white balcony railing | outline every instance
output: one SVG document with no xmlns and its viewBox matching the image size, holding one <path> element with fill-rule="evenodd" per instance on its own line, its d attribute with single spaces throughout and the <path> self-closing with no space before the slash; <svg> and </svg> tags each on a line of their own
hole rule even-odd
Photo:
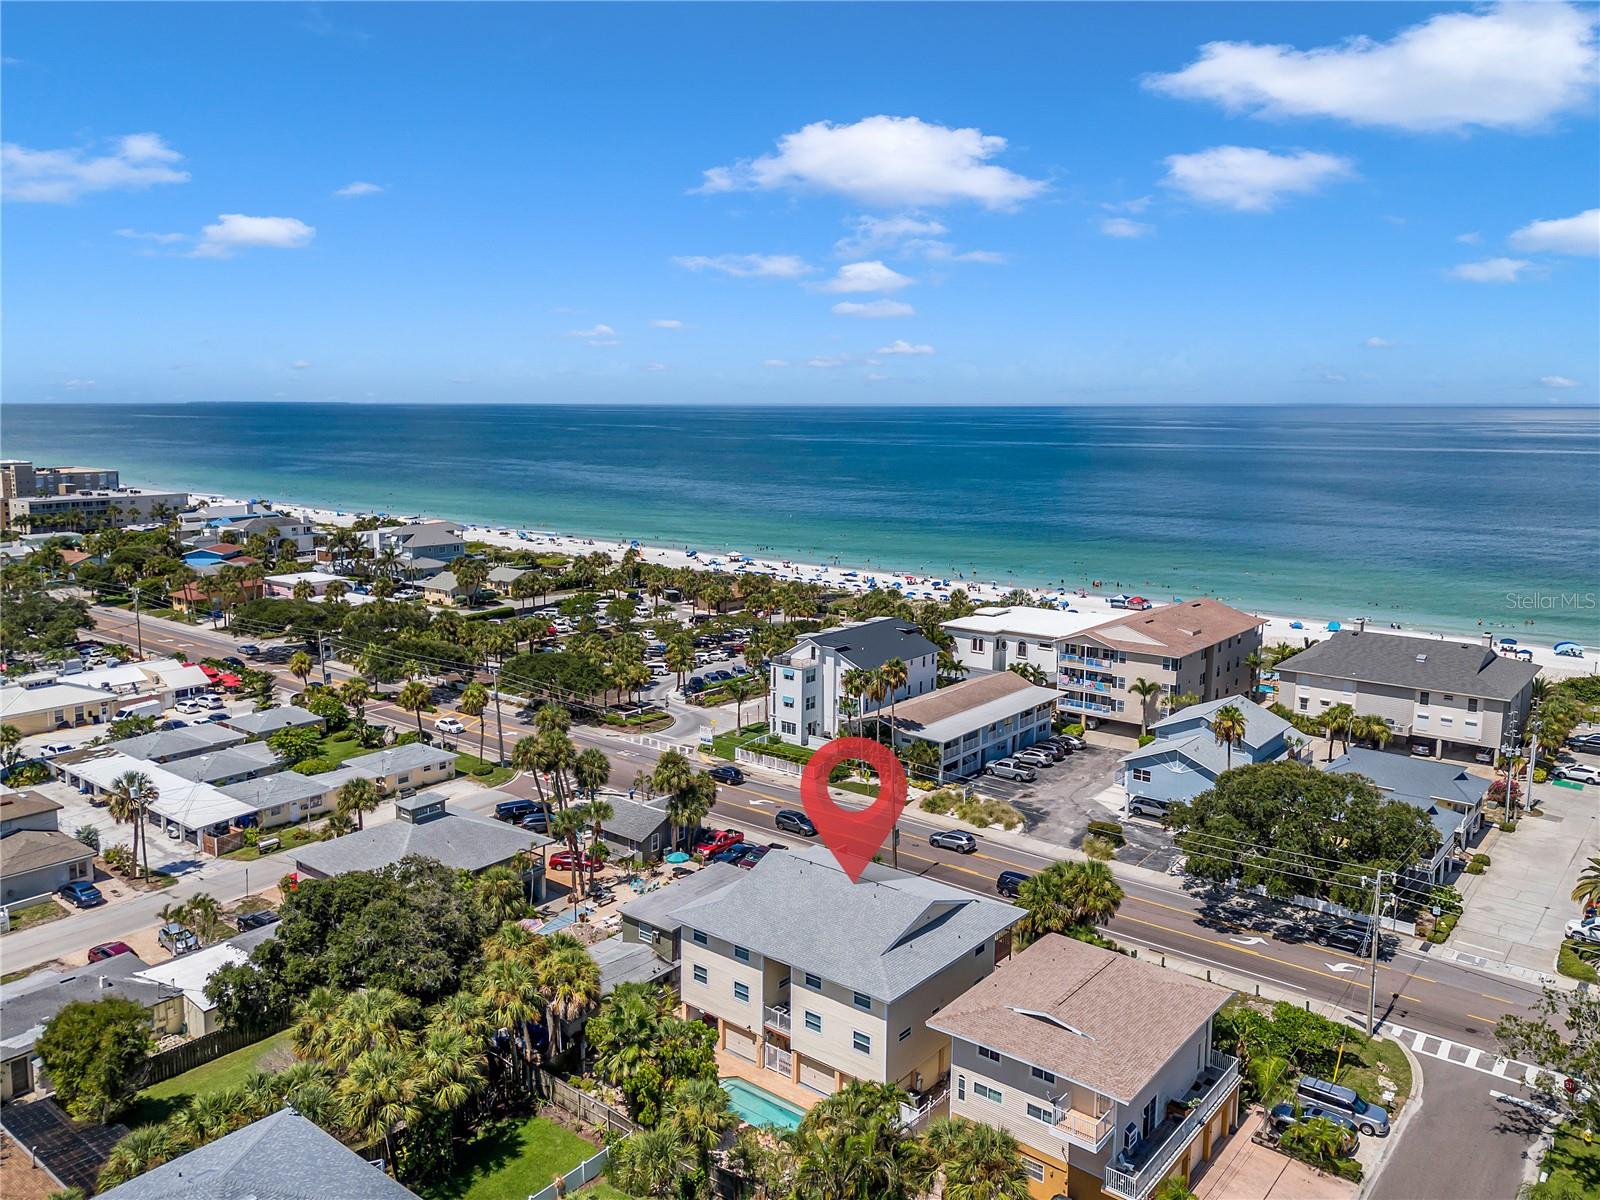
<svg viewBox="0 0 1600 1200">
<path fill-rule="evenodd" d="M 1114 1108 L 1098 1117 L 1077 1111 L 1056 1102 L 1054 1131 L 1062 1138 L 1091 1152 L 1099 1151 L 1114 1132 L 1116 1121 Z"/>
<path fill-rule="evenodd" d="M 1151 1137 L 1141 1142 L 1131 1156 L 1119 1156 L 1106 1165 L 1103 1191 L 1122 1200 L 1144 1200 L 1167 1175 L 1201 1129 L 1231 1093 L 1239 1078 L 1238 1059 L 1212 1050 L 1209 1055 L 1207 1069 L 1199 1085 L 1184 1099 L 1192 1105 L 1183 1120 L 1157 1127 Z"/>
<path fill-rule="evenodd" d="M 764 1022 L 766 1026 L 788 1033 L 791 1029 L 791 1013 L 787 1008 L 767 1007 L 764 1010 Z"/>
</svg>

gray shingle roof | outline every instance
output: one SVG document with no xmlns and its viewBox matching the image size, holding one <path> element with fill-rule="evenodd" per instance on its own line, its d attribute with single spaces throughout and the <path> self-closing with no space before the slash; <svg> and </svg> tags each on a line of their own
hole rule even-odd
<svg viewBox="0 0 1600 1200">
<path fill-rule="evenodd" d="M 264 808 L 292 802 L 304 801 L 324 795 L 330 790 L 328 782 L 292 771 L 284 771 L 224 786 L 219 789 L 229 797 Z"/>
<path fill-rule="evenodd" d="M 296 863 L 320 875 L 331 876 L 353 871 L 378 870 L 410 855 L 420 855 L 456 869 L 476 872 L 506 862 L 523 850 L 552 844 L 548 838 L 509 825 L 446 812 L 444 816 L 418 824 L 396 819 L 333 839 L 309 845 L 294 852 Z"/>
<path fill-rule="evenodd" d="M 130 977 L 150 965 L 131 952 L 64 972 L 41 972 L 0 989 L 0 1059 L 10 1059 L 30 1049 L 43 1031 L 44 1024 L 71 1001 L 93 1001 L 113 996 L 132 1000 L 150 1009 L 161 1000 L 181 995 L 181 990 Z"/>
<path fill-rule="evenodd" d="M 614 810 L 613 817 L 603 823 L 603 831 L 606 835 L 623 838 L 636 843 L 643 842 L 667 821 L 664 804 L 654 805 L 619 797 L 607 797 Z"/>
<path fill-rule="evenodd" d="M 252 736 L 264 736 L 285 728 L 306 726 L 320 723 L 321 719 L 307 710 L 293 706 L 288 706 L 229 717 L 225 724 Z"/>
<path fill-rule="evenodd" d="M 411 742 L 347 759 L 344 765 L 375 776 L 384 776 L 435 765 L 443 761 L 454 762 L 459 756 L 454 752 L 428 746 L 418 742 Z"/>
<path fill-rule="evenodd" d="M 111 744 L 111 748 L 132 757 L 161 762 L 238 745 L 246 741 L 246 734 L 237 729 L 207 722 L 207 724 L 151 733 L 121 740 Z"/>
<path fill-rule="evenodd" d="M 28 830 L 9 833 L 0 845 L 4 852 L 0 857 L 0 879 L 17 876 L 27 872 L 93 858 L 94 850 L 67 833 L 53 830 L 49 831 Z"/>
<path fill-rule="evenodd" d="M 288 1107 L 100 1194 L 106 1200 L 325 1200 L 336 1197 L 358 1200 L 414 1200 L 416 1195 Z"/>
<path fill-rule="evenodd" d="M 620 933 L 589 947 L 590 956 L 600 968 L 602 995 L 609 994 L 618 984 L 626 982 L 653 982 L 673 973 L 673 965 L 657 956 L 651 947 L 645 944 L 625 941 Z"/>
<path fill-rule="evenodd" d="M 1122 756 L 1120 761 L 1126 764 L 1142 762 L 1177 753 L 1203 767 L 1214 777 L 1227 769 L 1230 762 L 1235 766 L 1262 760 L 1254 752 L 1292 728 L 1291 724 L 1265 708 L 1239 697 L 1225 697 L 1188 707 L 1151 726 L 1157 740 Z M 1246 731 L 1243 744 L 1234 747 L 1231 756 L 1211 732 L 1211 718 L 1216 710 L 1227 705 L 1236 706 L 1245 715 Z M 1188 729 L 1180 729 L 1198 719 L 1204 723 L 1200 726 Z"/>
<path fill-rule="evenodd" d="M 675 932 L 681 924 L 676 912 L 693 903 L 721 893 L 744 877 L 746 872 L 730 863 L 712 862 L 656 891 L 638 897 L 622 905 L 620 911 L 624 917 L 662 932 Z"/>
<path fill-rule="evenodd" d="M 1291 676 L 1312 675 L 1506 701 L 1515 698 L 1537 675 L 1538 665 L 1499 655 L 1482 642 L 1442 641 L 1374 632 L 1339 631 L 1280 664 L 1279 673 Z"/>
<path fill-rule="evenodd" d="M 853 884 L 824 847 L 810 847 L 802 851 L 773 851 L 724 892 L 677 909 L 676 916 L 686 925 L 885 1001 L 895 999 L 1010 927 L 1023 915 L 1021 909 L 943 883 L 872 864 Z"/>
<path fill-rule="evenodd" d="M 257 771 L 281 762 L 276 753 L 265 742 L 256 742 L 180 759 L 162 764 L 165 770 L 184 779 L 202 782 L 213 782 L 246 772 Z"/>
<path fill-rule="evenodd" d="M 849 663 L 864 670 L 874 670 L 893 657 L 906 661 L 937 654 L 937 647 L 921 634 L 916 626 L 898 618 L 882 617 L 854 625 L 804 635 L 801 640 L 832 648 Z"/>
<path fill-rule="evenodd" d="M 1363 775 L 1393 799 L 1403 801 L 1428 813 L 1448 847 L 1452 833 L 1466 820 L 1466 813 L 1438 802 L 1446 800 L 1470 810 L 1480 804 L 1490 785 L 1490 781 L 1474 775 L 1459 765 L 1355 746 L 1323 768 L 1330 773 Z"/>
</svg>

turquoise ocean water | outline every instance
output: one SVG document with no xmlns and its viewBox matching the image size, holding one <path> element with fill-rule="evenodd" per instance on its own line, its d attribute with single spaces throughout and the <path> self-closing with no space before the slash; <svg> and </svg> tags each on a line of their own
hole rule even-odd
<svg viewBox="0 0 1600 1200">
<path fill-rule="evenodd" d="M 1494 628 L 1600 644 L 1600 415 L 1559 409 L 1255 407 L 817 408 L 267 404 L 7 406 L 0 414 L 0 451 L 6 456 L 120 468 L 125 481 L 344 508 L 367 508 L 674 545 L 756 552 L 1024 584 L 1108 585 L 1163 598 L 1208 593 L 1261 610 L 1310 618 L 1368 618 L 1460 631 Z"/>
</svg>

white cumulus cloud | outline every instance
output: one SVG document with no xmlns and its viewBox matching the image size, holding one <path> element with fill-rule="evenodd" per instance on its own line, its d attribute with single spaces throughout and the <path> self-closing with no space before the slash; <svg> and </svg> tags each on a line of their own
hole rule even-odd
<svg viewBox="0 0 1600 1200">
<path fill-rule="evenodd" d="M 0 145 L 0 174 L 6 199 L 50 203 L 70 202 L 90 193 L 112 190 L 140 190 L 154 185 L 187 182 L 191 174 L 175 166 L 184 156 L 166 145 L 161 136 L 152 132 L 121 136 L 108 154 L 93 155 L 80 149 L 33 150 L 12 142 Z"/>
<path fill-rule="evenodd" d="M 1363 344 L 1368 348 L 1390 348 L 1396 345 L 1395 341 L 1379 336 L 1372 336 L 1365 339 Z"/>
<path fill-rule="evenodd" d="M 892 269 L 880 261 L 873 260 L 847 264 L 840 267 L 834 278 L 816 285 L 817 291 L 848 294 L 853 293 L 895 291 L 912 284 L 915 280 Z"/>
<path fill-rule="evenodd" d="M 1497 257 L 1481 261 L 1461 264 L 1452 269 L 1450 273 L 1454 278 L 1468 282 L 1500 284 L 1517 282 L 1532 265 L 1529 261 L 1504 257 Z"/>
<path fill-rule="evenodd" d="M 680 330 L 685 328 L 685 323 L 677 319 L 656 319 L 650 321 L 650 326 L 654 328 L 666 330 Z"/>
<path fill-rule="evenodd" d="M 765 367 L 776 368 L 788 367 L 790 364 L 788 360 L 774 358 L 770 358 L 763 361 L 762 365 Z"/>
<path fill-rule="evenodd" d="M 380 185 L 364 181 L 355 181 L 336 190 L 333 194 L 338 197 L 350 198 L 383 193 L 385 189 Z"/>
<path fill-rule="evenodd" d="M 243 249 L 256 248 L 296 249 L 309 245 L 315 234 L 315 228 L 295 218 L 270 216 L 256 217 L 234 213 L 219 215 L 217 222 L 203 227 L 197 247 L 191 252 L 193 256 L 226 258 Z"/>
<path fill-rule="evenodd" d="M 883 355 L 932 355 L 936 353 L 935 348 L 928 344 L 913 344 L 901 339 L 897 339 L 888 345 L 878 349 L 875 353 Z"/>
<path fill-rule="evenodd" d="M 735 277 L 771 278 L 790 279 L 813 273 L 816 269 L 796 255 L 725 254 L 717 256 L 679 256 L 671 260 L 678 266 L 695 272 L 712 271 Z"/>
<path fill-rule="evenodd" d="M 1481 243 L 1482 239 L 1481 233 L 1476 231 L 1472 231 L 1457 235 L 1455 240 L 1460 243 L 1470 245 L 1476 245 Z"/>
<path fill-rule="evenodd" d="M 291 368 L 297 370 L 304 370 L 309 369 L 312 365 L 309 361 L 302 359 L 294 361 L 290 364 Z"/>
<path fill-rule="evenodd" d="M 863 215 L 848 219 L 846 223 L 854 229 L 851 234 L 835 243 L 834 251 L 843 256 L 852 257 L 895 247 L 910 239 L 938 238 L 949 231 L 940 221 L 915 214 L 900 214 L 887 217 Z"/>
<path fill-rule="evenodd" d="M 1125 217 L 1102 218 L 1099 222 L 1100 231 L 1105 235 L 1116 238 L 1129 239 L 1144 237 L 1154 232 L 1154 226 L 1147 223 L 1141 223 Z"/>
<path fill-rule="evenodd" d="M 1247 212 L 1270 212 L 1284 196 L 1314 193 L 1327 184 L 1353 176 L 1353 165 L 1345 158 L 1303 150 L 1279 155 L 1263 149 L 1234 146 L 1219 146 L 1195 153 L 1170 155 L 1165 160 L 1169 171 L 1162 183 L 1202 202 Z"/>
<path fill-rule="evenodd" d="M 175 244 L 186 240 L 188 235 L 181 233 L 169 233 L 140 231 L 129 228 L 120 228 L 115 231 L 116 235 L 125 238 L 148 241 L 159 244 Z"/>
<path fill-rule="evenodd" d="M 843 366 L 848 360 L 842 357 L 815 357 L 807 360 L 805 365 L 810 368 L 827 369 Z"/>
<path fill-rule="evenodd" d="M 1594 10 L 1561 3 L 1510 3 L 1464 12 L 1440 12 L 1383 42 L 1361 35 L 1336 44 L 1302 51 L 1291 46 L 1222 41 L 1203 44 L 1195 61 L 1178 72 L 1147 77 L 1146 86 L 1177 97 L 1215 102 L 1230 112 L 1247 112 L 1269 117 L 1327 117 L 1357 124 L 1420 131 L 1443 131 L 1469 128 L 1522 129 L 1539 126 L 1558 113 L 1590 107 L 1597 78 Z M 1350 5 L 1340 11 L 1350 13 L 1387 11 Z"/>
<path fill-rule="evenodd" d="M 894 318 L 914 315 L 915 309 L 909 304 L 903 302 L 881 299 L 867 302 L 841 302 L 833 305 L 831 311 L 836 315 L 875 319 Z"/>
<path fill-rule="evenodd" d="M 1578 381 L 1559 375 L 1548 375 L 1541 378 L 1539 382 L 1545 387 L 1559 389 L 1574 388 L 1580 386 Z"/>
<path fill-rule="evenodd" d="M 875 115 L 847 125 L 820 120 L 779 138 L 777 152 L 706 171 L 698 193 L 785 189 L 831 192 L 871 205 L 931 206 L 969 201 L 994 209 L 1008 209 L 1043 192 L 1047 183 L 1031 179 L 989 161 L 1006 151 L 1007 139 L 972 128 L 953 129 L 911 117 Z"/>
<path fill-rule="evenodd" d="M 1541 252 L 1583 256 L 1600 255 L 1600 207 L 1567 218 L 1536 220 L 1512 233 L 1508 240 L 1512 247 L 1522 252 Z"/>
</svg>

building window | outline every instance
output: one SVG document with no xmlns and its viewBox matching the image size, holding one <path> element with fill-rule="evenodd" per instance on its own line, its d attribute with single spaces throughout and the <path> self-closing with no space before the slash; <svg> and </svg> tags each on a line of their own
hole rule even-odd
<svg viewBox="0 0 1600 1200">
<path fill-rule="evenodd" d="M 805 683 L 814 683 L 816 679 L 816 674 L 815 670 L 807 670 L 805 673 Z"/>
<path fill-rule="evenodd" d="M 1016 645 L 1016 653 L 1017 657 L 1022 658 L 1028 657 L 1027 649 L 1027 642 L 1019 640 Z"/>
<path fill-rule="evenodd" d="M 804 976 L 805 987 L 815 990 L 821 990 L 821 982 L 820 977 L 814 974 L 807 972 Z"/>
<path fill-rule="evenodd" d="M 814 1012 L 808 1010 L 804 1012 L 804 1022 L 805 1028 L 811 1032 L 820 1034 L 822 1031 L 822 1019 L 820 1015 Z"/>
<path fill-rule="evenodd" d="M 1028 1116 L 1048 1125 L 1054 1124 L 1053 1112 L 1039 1105 L 1029 1102 L 1026 1107 Z"/>
<path fill-rule="evenodd" d="M 981 943 L 974 949 L 973 956 L 976 957 L 981 957 L 984 953 L 986 949 L 986 943 Z"/>
<path fill-rule="evenodd" d="M 733 949 L 735 958 L 740 961 L 746 963 L 750 962 L 750 951 L 744 947 L 735 945 Z"/>
<path fill-rule="evenodd" d="M 1307 711 L 1309 698 L 1303 695 L 1298 698 L 1298 707 L 1299 711 L 1303 712 Z"/>
<path fill-rule="evenodd" d="M 733 995 L 736 1000 L 743 1003 L 748 1003 L 749 999 L 749 988 L 746 983 L 735 981 L 733 984 Z"/>
<path fill-rule="evenodd" d="M 1044 1164 L 1021 1154 L 1020 1160 L 1025 1176 L 1031 1180 L 1041 1182 L 1045 1179 L 1045 1169 Z"/>
<path fill-rule="evenodd" d="M 963 1101 L 966 1099 L 966 1076 L 957 1074 L 957 1099 Z"/>
<path fill-rule="evenodd" d="M 793 696 L 784 696 L 782 699 L 782 706 L 785 708 L 793 708 L 795 705 L 795 700 Z"/>
<path fill-rule="evenodd" d="M 912 1031 L 911 1027 L 907 1027 L 900 1032 L 896 1040 L 902 1042 L 908 1039 Z"/>
<path fill-rule="evenodd" d="M 708 936 L 702 931 L 696 929 L 691 931 L 692 940 L 695 944 L 702 945 L 708 945 Z"/>
<path fill-rule="evenodd" d="M 1041 1080 L 1049 1084 L 1054 1084 L 1056 1081 L 1056 1077 L 1053 1073 L 1038 1067 L 1031 1067 L 1030 1072 L 1033 1078 Z"/>
<path fill-rule="evenodd" d="M 805 702 L 804 708 L 809 711 L 815 709 L 816 705 L 816 696 L 807 696 Z"/>
<path fill-rule="evenodd" d="M 1134 768 L 1131 773 L 1135 782 L 1150 783 L 1152 778 L 1150 769 L 1140 768 Z"/>
<path fill-rule="evenodd" d="M 853 1002 L 856 1007 L 870 1011 L 871 1007 L 871 997 L 856 991 L 853 995 Z"/>
<path fill-rule="evenodd" d="M 706 967 L 702 965 L 694 965 L 692 971 L 692 976 L 695 983 L 700 985 L 704 985 L 708 984 L 708 972 Z"/>
<path fill-rule="evenodd" d="M 975 1081 L 973 1087 L 974 1092 L 976 1096 L 997 1104 L 1003 1103 L 1003 1095 L 1001 1091 L 981 1082 Z"/>
<path fill-rule="evenodd" d="M 869 1035 L 860 1031 L 853 1031 L 853 1046 L 856 1051 L 867 1054 L 871 1054 L 871 1040 Z"/>
<path fill-rule="evenodd" d="M 974 636 L 971 640 L 971 647 L 973 651 L 981 651 L 985 649 L 985 644 L 984 639 Z"/>
<path fill-rule="evenodd" d="M 796 674 L 794 670 L 790 669 L 784 669 L 782 673 L 782 678 L 785 680 L 793 680 Z"/>
<path fill-rule="evenodd" d="M 1419 693 L 1419 697 L 1418 704 L 1423 707 L 1427 707 L 1430 703 L 1430 693 L 1425 691 Z"/>
<path fill-rule="evenodd" d="M 976 1048 L 979 1057 L 997 1063 L 1001 1062 L 1001 1057 L 998 1052 L 985 1046 L 979 1045 Z"/>
<path fill-rule="evenodd" d="M 1472 697 L 1467 698 L 1467 711 L 1470 713 L 1475 713 L 1479 711 L 1479 702 L 1478 698 Z"/>
<path fill-rule="evenodd" d="M 637 927 L 638 938 L 642 944 L 653 945 L 655 941 L 655 932 L 652 927 L 642 924 Z"/>
<path fill-rule="evenodd" d="M 796 723 L 791 721 L 783 721 L 781 724 L 781 732 L 787 734 L 791 735 L 796 733 Z"/>
</svg>

